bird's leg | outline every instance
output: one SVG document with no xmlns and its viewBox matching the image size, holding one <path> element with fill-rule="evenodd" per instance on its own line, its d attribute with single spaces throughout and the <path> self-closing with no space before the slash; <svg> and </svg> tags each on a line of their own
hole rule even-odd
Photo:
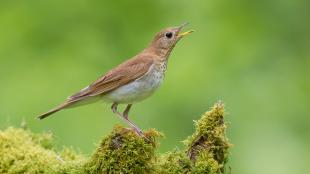
<svg viewBox="0 0 310 174">
<path fill-rule="evenodd" d="M 118 105 L 117 103 L 113 103 L 111 108 L 113 112 L 114 113 L 116 114 L 121 118 L 135 130 L 138 134 L 143 136 L 143 133 L 140 128 L 139 128 L 132 122 L 128 119 L 128 114 L 132 105 L 133 104 L 129 104 L 126 108 L 123 114 L 121 114 L 121 113 L 117 111 L 117 107 Z"/>
<path fill-rule="evenodd" d="M 135 125 L 132 121 L 129 120 L 128 115 L 131 108 L 132 104 L 128 104 L 126 108 L 123 113 L 123 117 L 126 121 L 127 120 L 128 123 L 133 126 L 139 135 L 143 135 L 143 133 L 139 127 Z"/>
<path fill-rule="evenodd" d="M 129 120 L 128 115 L 130 110 L 132 106 L 132 104 L 128 104 L 122 115 L 123 115 L 123 117 L 127 122 L 128 123 L 132 126 L 139 135 L 143 137 L 148 141 L 150 142 L 150 138 L 149 140 L 143 133 L 141 129 L 132 122 Z"/>
<path fill-rule="evenodd" d="M 117 114 L 118 116 L 122 117 L 122 114 L 119 112 L 117 110 L 118 103 L 113 103 L 111 107 L 113 113 Z"/>
<path fill-rule="evenodd" d="M 128 115 L 131 108 L 132 104 L 128 104 L 126 108 L 123 113 L 123 117 L 126 119 L 128 119 Z"/>
</svg>

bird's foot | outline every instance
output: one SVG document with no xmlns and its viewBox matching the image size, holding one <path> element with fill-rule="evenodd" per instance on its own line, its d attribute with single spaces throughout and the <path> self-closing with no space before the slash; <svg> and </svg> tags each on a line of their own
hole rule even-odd
<svg viewBox="0 0 310 174">
<path fill-rule="evenodd" d="M 142 130 L 137 127 L 134 126 L 132 127 L 136 133 L 140 135 L 144 135 Z"/>
<path fill-rule="evenodd" d="M 134 131 L 137 135 L 143 138 L 148 142 L 152 142 L 151 141 L 148 137 L 145 136 L 141 129 L 140 129 L 136 127 L 130 127 L 132 128 L 128 128 L 128 130 Z"/>
</svg>

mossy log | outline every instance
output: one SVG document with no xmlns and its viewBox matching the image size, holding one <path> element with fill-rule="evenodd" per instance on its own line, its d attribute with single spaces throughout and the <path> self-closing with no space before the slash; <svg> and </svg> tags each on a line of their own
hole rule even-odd
<svg viewBox="0 0 310 174">
<path fill-rule="evenodd" d="M 60 151 L 53 149 L 52 137 L 51 133 L 33 134 L 30 130 L 21 128 L 9 128 L 0 132 L 0 174 L 18 174 L 22 173 L 33 174 L 45 173 L 50 174 L 95 174 L 118 173 L 131 173 L 136 174 L 145 173 L 150 174 L 154 173 L 173 174 L 177 173 L 196 174 L 219 174 L 224 173 L 229 154 L 228 149 L 230 145 L 225 133 L 226 129 L 226 125 L 224 121 L 224 107 L 222 103 L 216 103 L 209 111 L 202 115 L 201 119 L 195 122 L 195 132 L 184 141 L 185 149 L 181 150 L 175 150 L 162 154 L 155 153 L 158 146 L 157 139 L 163 135 L 152 129 L 144 132 L 145 137 L 139 136 L 131 130 L 117 125 L 108 136 L 104 137 L 92 156 L 88 158 L 78 153 L 70 148 L 64 148 Z"/>
</svg>

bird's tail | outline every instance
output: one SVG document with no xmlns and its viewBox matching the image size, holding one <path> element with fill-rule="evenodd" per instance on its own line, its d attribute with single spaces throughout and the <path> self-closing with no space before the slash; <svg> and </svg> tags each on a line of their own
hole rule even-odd
<svg viewBox="0 0 310 174">
<path fill-rule="evenodd" d="M 72 104 L 73 103 L 67 102 L 64 103 L 56 107 L 49 111 L 38 116 L 37 118 L 41 120 L 59 111 Z"/>
</svg>

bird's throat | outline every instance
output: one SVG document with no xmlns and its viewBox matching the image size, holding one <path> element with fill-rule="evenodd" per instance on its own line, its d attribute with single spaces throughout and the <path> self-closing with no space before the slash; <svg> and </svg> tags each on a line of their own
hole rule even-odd
<svg viewBox="0 0 310 174">
<path fill-rule="evenodd" d="M 171 47 L 167 49 L 168 48 L 158 47 L 150 47 L 145 50 L 145 51 L 150 53 L 154 55 L 160 59 L 160 61 L 167 61 L 170 55 L 172 50 L 173 50 L 174 46 Z"/>
</svg>

